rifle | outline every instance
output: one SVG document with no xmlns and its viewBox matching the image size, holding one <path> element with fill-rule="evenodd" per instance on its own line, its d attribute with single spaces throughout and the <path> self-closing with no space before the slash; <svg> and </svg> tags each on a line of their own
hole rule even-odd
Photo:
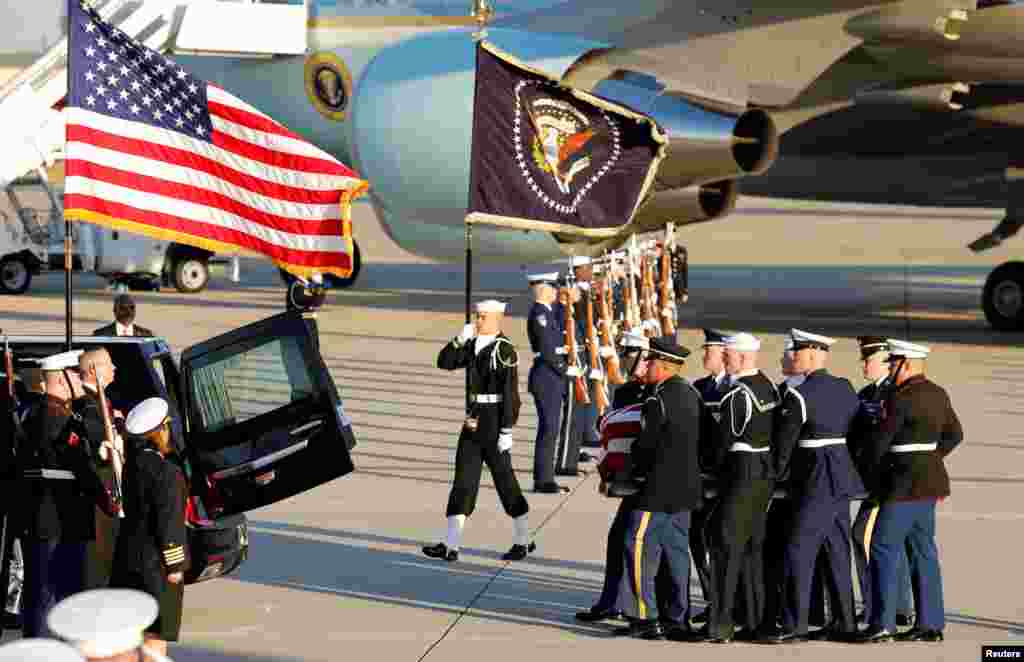
<svg viewBox="0 0 1024 662">
<path fill-rule="evenodd" d="M 661 330 L 662 336 L 676 337 L 676 307 L 672 276 L 672 262 L 669 250 L 668 241 L 663 247 L 660 260 L 659 297 L 658 305 L 660 309 Z"/>
<path fill-rule="evenodd" d="M 625 382 L 620 370 L 619 358 L 615 349 L 613 340 L 612 317 L 612 285 L 610 278 L 598 282 L 599 312 L 599 324 L 602 350 L 608 355 L 604 358 L 606 381 L 619 386 Z M 610 351 L 604 349 L 610 347 Z"/>
<path fill-rule="evenodd" d="M 591 282 L 591 290 L 586 294 L 587 300 L 586 311 L 587 339 L 588 350 L 590 355 L 590 378 L 595 384 L 595 395 L 597 412 L 600 416 L 610 404 L 606 386 L 604 374 L 602 373 L 598 339 L 594 324 L 594 310 L 593 299 L 596 294 L 596 283 Z"/>
<path fill-rule="evenodd" d="M 642 326 L 644 334 L 649 337 L 653 337 L 660 329 L 660 325 L 657 320 L 655 313 L 655 297 L 652 267 L 649 256 L 646 255 L 642 257 L 641 266 L 641 308 Z"/>
<path fill-rule="evenodd" d="M 92 366 L 92 373 L 96 383 L 98 400 L 103 420 L 105 438 L 111 448 L 110 454 L 113 471 L 112 493 L 117 509 L 117 516 L 121 518 L 125 516 L 121 501 L 122 497 L 121 490 L 122 465 L 121 458 L 121 449 L 117 443 L 117 437 L 114 430 L 103 385 L 94 366 Z"/>
<path fill-rule="evenodd" d="M 565 312 L 565 328 L 568 366 L 580 368 L 576 342 L 574 308 L 571 295 L 571 287 L 561 290 L 560 296 Z M 575 377 L 574 390 L 576 401 L 588 405 L 590 401 L 588 390 L 582 376 Z"/>
</svg>

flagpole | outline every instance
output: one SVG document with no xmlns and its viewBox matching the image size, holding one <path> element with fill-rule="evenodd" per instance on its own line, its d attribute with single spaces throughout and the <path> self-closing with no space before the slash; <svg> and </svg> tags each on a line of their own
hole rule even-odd
<svg viewBox="0 0 1024 662">
<path fill-rule="evenodd" d="M 465 299 L 465 324 L 471 323 L 472 276 L 473 276 L 472 253 L 472 224 L 468 223 L 465 226 L 465 268 L 466 276 Z M 471 395 L 470 370 L 466 369 L 466 387 L 465 391 L 466 411 L 468 414 L 471 404 Z"/>
<path fill-rule="evenodd" d="M 71 235 L 71 220 L 65 213 L 64 261 L 65 273 L 65 300 L 66 330 L 65 351 L 70 351 L 72 347 L 72 293 L 73 289 L 72 274 Z M 70 98 L 71 88 L 70 68 L 72 51 L 71 37 L 72 33 L 71 24 L 71 16 L 72 10 L 71 3 L 76 0 L 68 0 L 66 7 L 66 36 L 67 42 L 66 93 Z"/>
</svg>

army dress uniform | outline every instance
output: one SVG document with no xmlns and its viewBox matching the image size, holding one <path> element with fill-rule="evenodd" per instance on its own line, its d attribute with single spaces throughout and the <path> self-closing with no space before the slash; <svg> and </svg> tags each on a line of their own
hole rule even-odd
<svg viewBox="0 0 1024 662">
<path fill-rule="evenodd" d="M 528 376 L 528 389 L 535 401 L 538 418 L 538 427 L 535 445 L 533 474 L 534 490 L 538 492 L 555 493 L 562 491 L 554 479 L 555 453 L 559 435 L 561 410 L 567 392 L 562 305 L 556 302 L 551 304 L 534 302 L 528 314 L 527 332 L 534 360 Z M 558 277 L 557 273 L 531 275 L 529 285 L 546 284 L 554 287 Z"/>
<path fill-rule="evenodd" d="M 864 495 L 865 489 L 848 450 L 846 437 L 859 406 L 856 393 L 848 380 L 833 376 L 823 369 L 808 373 L 804 382 L 788 390 L 783 404 L 775 442 L 776 473 L 781 479 L 788 478 L 794 512 L 784 556 L 785 574 L 785 599 L 783 613 L 783 632 L 768 638 L 773 644 L 807 639 L 811 596 L 817 557 L 823 546 L 828 553 L 828 582 L 836 634 L 846 636 L 856 631 L 850 559 L 851 555 L 849 501 Z M 835 339 L 792 329 L 795 352 L 810 348 L 827 351 Z"/>
<path fill-rule="evenodd" d="M 942 580 L 935 538 L 935 502 L 950 495 L 950 482 L 944 460 L 963 440 L 963 430 L 946 391 L 922 374 L 915 374 L 897 386 L 886 401 L 882 423 L 865 453 L 864 463 L 879 476 L 872 486 L 872 497 L 881 504 L 870 545 L 870 573 L 872 581 L 870 624 L 863 641 L 879 641 L 893 638 L 895 633 L 897 577 L 899 559 L 905 550 L 909 552 L 911 573 L 917 605 L 917 618 L 914 629 L 895 638 L 913 641 L 941 641 L 945 624 Z M 928 347 L 889 338 L 890 363 L 902 364 L 905 360 L 926 358 L 930 351 Z"/>
<path fill-rule="evenodd" d="M 848 447 L 867 489 L 871 491 L 872 475 L 871 468 L 864 465 L 863 456 L 880 424 L 883 404 L 889 389 L 889 376 L 887 375 L 861 388 L 858 394 L 860 408 L 852 424 L 848 439 Z M 862 621 L 870 622 L 871 590 L 871 579 L 869 565 L 870 542 L 877 519 L 879 504 L 870 497 L 861 502 L 852 529 L 853 549 L 861 595 L 865 608 Z M 898 564 L 897 583 L 897 624 L 910 624 L 914 611 L 908 560 L 905 553 Z M 880 353 L 884 356 L 888 350 L 888 344 L 885 338 L 874 336 L 862 336 L 858 338 L 862 361 Z"/>
<path fill-rule="evenodd" d="M 50 608 L 62 599 L 85 588 L 83 574 L 86 543 L 95 537 L 94 505 L 98 504 L 111 514 L 116 511 L 111 495 L 94 471 L 85 447 L 87 442 L 72 413 L 69 403 L 48 395 L 26 422 L 28 441 L 19 451 L 17 461 L 21 482 L 21 495 L 18 525 L 24 559 L 25 580 L 22 607 L 24 637 L 48 636 L 45 618 Z M 44 371 L 61 371 L 77 366 L 79 352 L 67 352 L 45 358 L 40 365 Z"/>
<path fill-rule="evenodd" d="M 738 587 L 742 578 L 743 624 L 750 633 L 760 625 L 764 608 L 763 553 L 767 512 L 775 477 L 771 455 L 774 410 L 778 405 L 778 394 L 774 384 L 759 370 L 732 376 L 729 389 L 721 400 L 719 421 L 710 445 L 712 469 L 720 480 L 720 500 L 708 525 L 711 547 L 712 593 L 707 635 L 711 641 L 728 642 L 735 636 L 734 607 Z M 743 333 L 727 338 L 727 347 L 743 352 L 760 350 L 760 341 L 750 334 Z"/>
<path fill-rule="evenodd" d="M 624 634 L 645 639 L 659 639 L 681 629 L 685 631 L 689 608 L 690 563 L 688 541 L 690 513 L 700 502 L 702 488 L 698 456 L 701 410 L 699 395 L 687 381 L 675 375 L 652 387 L 643 407 L 643 429 L 631 450 L 634 477 L 641 483 L 637 494 L 625 498 L 628 513 L 624 560 L 630 590 L 619 597 L 625 614 L 635 620 Z M 649 354 L 653 357 L 681 364 L 690 351 L 671 342 L 651 338 Z M 656 594 L 656 577 L 662 564 L 666 564 L 671 580 L 671 595 L 659 598 Z M 668 613 L 661 613 L 659 603 L 668 604 Z"/>
<path fill-rule="evenodd" d="M 149 398 L 133 408 L 126 418 L 126 431 L 130 436 L 128 456 L 123 472 L 122 486 L 125 516 L 121 524 L 115 551 L 110 587 L 140 590 L 159 602 L 159 613 L 147 631 L 165 641 L 176 641 L 180 630 L 184 583 L 170 584 L 166 576 L 187 570 L 185 514 L 185 482 L 181 471 L 141 436 L 159 428 L 167 418 L 168 405 L 162 398 Z"/>
</svg>

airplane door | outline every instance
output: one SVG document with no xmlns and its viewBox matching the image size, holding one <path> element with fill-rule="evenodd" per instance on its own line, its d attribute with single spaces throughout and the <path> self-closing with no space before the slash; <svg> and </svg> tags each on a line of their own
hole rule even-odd
<svg viewBox="0 0 1024 662">
<path fill-rule="evenodd" d="M 356 441 L 332 379 L 312 339 L 309 329 L 300 312 L 286 312 L 237 329 L 184 350 L 181 361 L 187 444 L 197 480 L 205 481 L 207 493 L 203 499 L 212 517 L 242 512 L 265 506 L 354 471 L 350 451 Z"/>
</svg>

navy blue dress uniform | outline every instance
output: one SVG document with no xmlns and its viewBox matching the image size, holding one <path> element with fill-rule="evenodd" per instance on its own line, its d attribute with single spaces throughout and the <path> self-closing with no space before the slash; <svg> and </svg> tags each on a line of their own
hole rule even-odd
<svg viewBox="0 0 1024 662">
<path fill-rule="evenodd" d="M 719 477 L 719 501 L 708 524 L 711 546 L 712 594 L 708 623 L 707 638 L 711 641 L 724 643 L 732 640 L 735 634 L 734 609 L 737 591 L 742 575 L 743 620 L 748 632 L 753 632 L 760 624 L 764 608 L 763 552 L 767 511 L 775 478 L 771 452 L 774 411 L 779 403 L 776 386 L 759 370 L 746 374 L 733 375 L 728 390 L 721 400 L 719 421 L 711 445 L 712 472 Z M 727 338 L 727 347 L 744 353 L 760 350 L 760 341 L 750 334 L 742 333 Z"/>
<path fill-rule="evenodd" d="M 877 477 L 872 486 L 872 497 L 881 504 L 870 545 L 870 572 L 872 580 L 871 620 L 862 641 L 890 640 L 895 633 L 897 577 L 899 560 L 905 549 L 909 552 L 911 573 L 917 605 L 917 620 L 911 632 L 896 635 L 897 639 L 916 641 L 940 641 L 945 624 L 942 580 L 935 539 L 935 501 L 950 495 L 950 483 L 944 460 L 963 440 L 963 430 L 946 391 L 919 372 L 914 372 L 902 378 L 898 377 L 906 361 L 926 359 L 930 351 L 928 347 L 889 338 L 891 373 L 898 382 L 886 400 L 882 423 L 865 453 L 864 462 Z"/>
<path fill-rule="evenodd" d="M 588 610 L 576 613 L 576 619 L 586 622 L 594 622 L 616 617 L 624 607 L 619 598 L 627 593 L 625 567 L 625 539 L 629 522 L 630 505 L 628 499 L 621 499 L 607 536 L 605 569 L 602 591 L 597 603 Z M 630 380 L 615 390 L 610 411 L 645 402 L 649 387 L 643 380 L 632 378 L 632 369 L 628 369 Z M 649 347 L 649 339 L 643 335 L 626 332 L 622 340 L 622 356 L 627 367 L 633 365 L 632 354 L 637 358 Z M 664 587 L 671 584 L 670 578 L 666 582 L 666 573 L 659 569 L 656 592 L 659 599 L 659 608 L 668 601 L 663 599 L 667 592 Z"/>
<path fill-rule="evenodd" d="M 694 381 L 693 386 L 701 396 L 702 416 L 700 442 L 700 462 L 703 475 L 713 478 L 710 474 L 712 461 L 709 455 L 709 451 L 720 417 L 720 402 L 725 393 L 726 373 L 709 374 Z M 706 490 L 700 506 L 691 512 L 690 545 L 691 554 L 705 600 L 709 600 L 711 596 L 711 581 L 710 554 L 707 533 L 707 523 L 716 498 L 706 496 L 710 493 Z M 702 329 L 705 337 L 702 348 L 713 346 L 725 346 L 726 334 L 710 329 Z"/>
<path fill-rule="evenodd" d="M 593 382 L 589 377 L 590 355 L 587 347 L 586 312 L 587 297 L 591 296 L 589 281 L 577 281 L 575 285 L 580 297 L 576 303 L 572 304 L 575 321 L 575 340 L 577 349 L 578 365 L 582 371 L 590 402 L 586 404 L 577 402 L 567 388 L 567 397 L 563 400 L 562 421 L 558 449 L 556 455 L 556 475 L 567 476 L 575 476 L 579 474 L 578 464 L 582 445 L 595 446 L 599 445 L 596 427 L 597 417 Z M 592 264 L 589 257 L 573 257 L 570 264 L 574 268 Z"/>
<path fill-rule="evenodd" d="M 168 422 L 168 404 L 161 398 L 147 398 L 132 409 L 126 418 L 125 427 L 130 439 L 127 460 L 124 467 L 122 486 L 125 516 L 117 539 L 110 588 L 136 589 L 152 596 L 160 605 L 159 614 L 146 631 L 165 641 L 177 641 L 181 623 L 183 582 L 168 586 L 167 576 L 187 570 L 189 562 L 186 545 L 185 508 L 186 491 L 184 478 L 180 470 L 142 436 L 157 431 Z"/>
<path fill-rule="evenodd" d="M 858 394 L 861 405 L 848 436 L 848 447 L 869 492 L 873 477 L 870 467 L 865 466 L 863 457 L 881 422 L 882 407 L 889 387 L 889 377 L 888 375 L 863 387 Z M 853 548 L 861 595 L 866 609 L 859 620 L 870 622 L 871 591 L 871 580 L 869 568 L 869 548 L 880 504 L 869 497 L 861 503 L 852 528 Z M 910 624 L 913 616 L 913 605 L 908 561 L 905 553 L 901 558 L 897 575 L 897 625 Z M 877 336 L 859 336 L 861 360 L 867 360 L 873 356 L 877 361 L 888 357 L 888 344 L 885 338 Z"/>
<path fill-rule="evenodd" d="M 111 515 L 116 511 L 111 495 L 93 469 L 87 448 L 91 441 L 85 437 L 85 431 L 73 414 L 69 402 L 48 395 L 26 422 L 28 440 L 17 456 L 22 498 L 17 526 L 24 556 L 25 578 L 22 608 L 24 637 L 48 636 L 45 619 L 50 608 L 62 599 L 84 588 L 85 543 L 95 537 L 94 505 L 98 504 Z M 77 369 L 79 350 L 47 357 L 39 365 L 44 372 Z"/>
<path fill-rule="evenodd" d="M 533 479 L 535 492 L 557 493 L 568 490 L 557 485 L 554 478 L 555 464 L 555 453 L 558 442 L 562 407 L 567 392 L 564 332 L 564 316 L 562 305 L 556 302 L 550 304 L 534 302 L 528 314 L 527 333 L 534 359 L 528 378 L 528 390 L 533 397 L 537 408 L 538 424 L 534 455 Z M 529 276 L 529 284 L 533 286 L 542 284 L 555 287 L 558 279 L 557 272 Z"/>
<path fill-rule="evenodd" d="M 699 504 L 702 488 L 698 456 L 701 409 L 699 395 L 687 381 L 675 375 L 651 387 L 643 409 L 643 429 L 631 450 L 634 477 L 640 484 L 639 492 L 624 499 L 628 511 L 624 561 L 632 600 L 624 601 L 627 615 L 633 619 L 628 634 L 644 639 L 659 639 L 666 635 L 665 623 L 673 624 L 668 635 L 685 625 L 689 610 L 690 559 L 688 546 L 689 514 Z M 690 351 L 674 343 L 652 338 L 648 352 L 651 357 L 681 364 Z M 670 605 L 668 613 L 659 613 L 655 579 L 662 563 L 666 563 L 671 577 L 672 595 L 666 598 Z"/>
<path fill-rule="evenodd" d="M 521 404 L 518 389 L 517 354 L 512 342 L 501 332 L 492 337 L 455 338 L 443 347 L 437 358 L 438 368 L 445 370 L 467 369 L 471 406 L 459 438 L 455 462 L 455 474 L 446 509 L 449 525 L 449 542 L 424 547 L 423 552 L 428 556 L 453 561 L 458 559 L 458 542 L 464 522 L 475 510 L 483 464 L 487 464 L 504 510 L 514 520 L 516 542 L 504 558 L 511 560 L 523 559 L 536 546 L 527 540 L 526 519 L 529 507 L 516 477 L 509 452 L 501 448 L 502 438 L 508 438 L 518 420 Z M 506 304 L 489 299 L 476 305 L 477 312 L 504 312 Z"/>
<path fill-rule="evenodd" d="M 850 572 L 850 526 L 849 501 L 864 495 L 865 489 L 848 450 L 846 439 L 852 421 L 861 405 L 849 380 L 833 376 L 823 369 L 808 373 L 803 383 L 786 391 L 775 441 L 776 474 L 782 479 L 788 479 L 794 514 L 785 555 L 785 602 L 783 612 L 783 632 L 770 634 L 765 640 L 777 643 L 806 639 L 816 560 L 823 545 L 828 553 L 828 579 L 833 617 L 832 635 L 845 637 L 856 631 L 852 578 Z M 828 351 L 835 339 L 794 329 L 791 333 L 796 353 L 806 348 Z"/>
</svg>

